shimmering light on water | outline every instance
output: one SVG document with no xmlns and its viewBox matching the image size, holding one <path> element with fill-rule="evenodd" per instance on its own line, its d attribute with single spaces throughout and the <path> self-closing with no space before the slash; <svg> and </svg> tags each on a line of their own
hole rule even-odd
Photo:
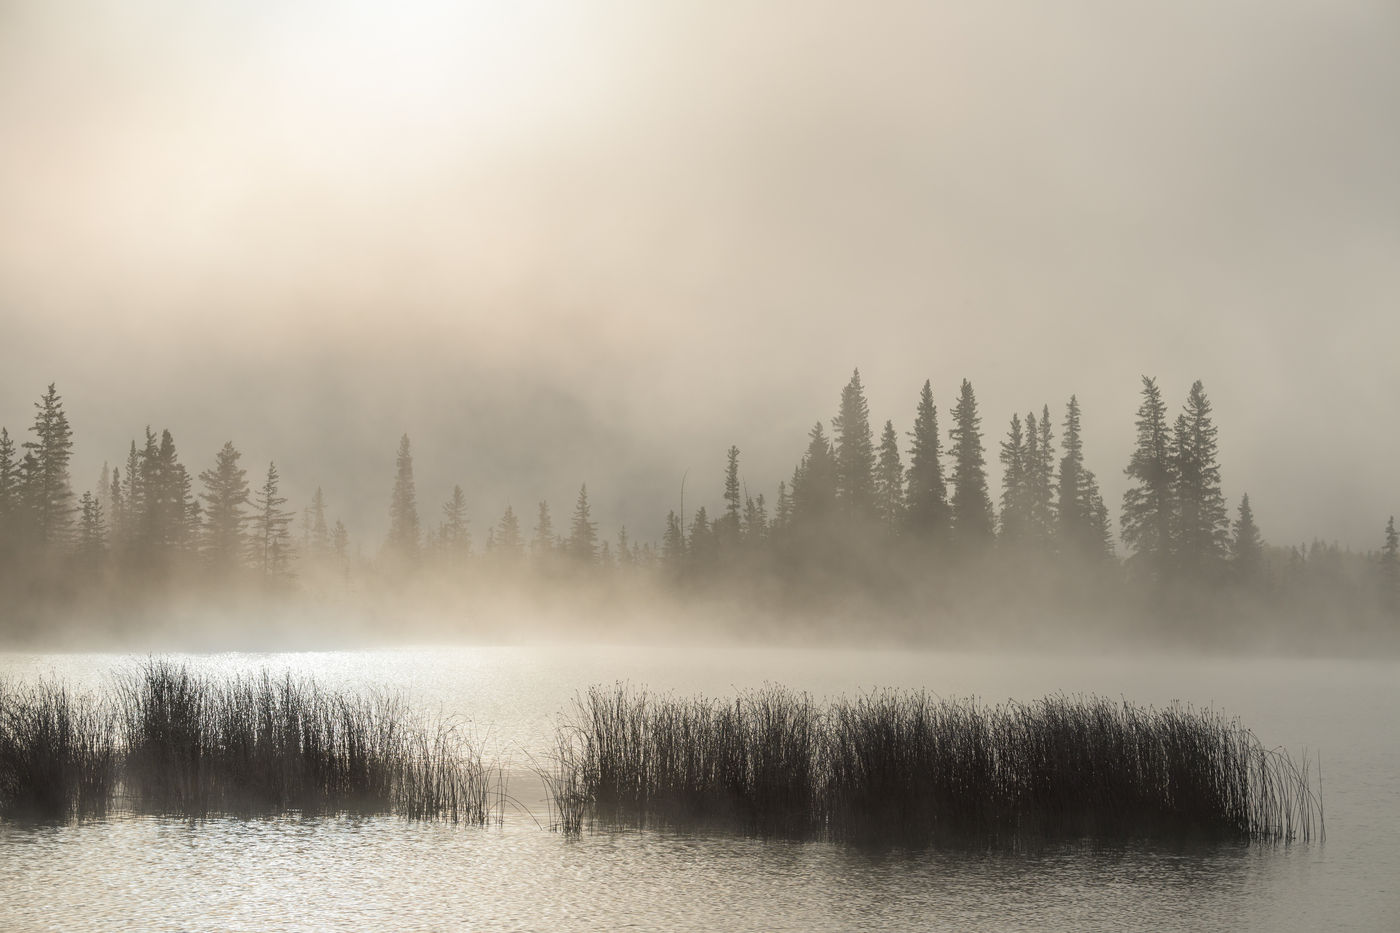
<svg viewBox="0 0 1400 933">
<path fill-rule="evenodd" d="M 313 673 L 329 686 L 403 688 L 419 707 L 465 718 L 512 775 L 511 790 L 534 815 L 508 807 L 504 827 L 468 828 L 381 818 L 182 821 L 124 817 L 74 826 L 0 825 L 0 930 L 595 930 L 599 929 L 756 930 L 1400 930 L 1399 756 L 1392 717 L 1400 702 L 1400 665 L 1388 662 L 1280 662 L 956 656 L 914 653 L 572 647 L 195 656 L 190 664 L 224 672 L 270 669 Z M 836 845 L 648 832 L 589 833 L 574 841 L 538 828 L 542 804 L 528 778 L 529 761 L 547 754 L 556 717 L 580 688 L 621 679 L 659 689 L 724 694 L 771 679 L 824 696 L 883 685 L 925 687 L 944 695 L 1029 699 L 1056 691 L 1121 695 L 1142 703 L 1189 702 L 1237 714 L 1267 742 L 1322 752 L 1329 841 L 1313 846 L 1067 846 L 1032 852 L 871 852 Z M 141 658 L 2 655 L 0 677 L 56 675 L 102 690 L 115 672 Z"/>
</svg>

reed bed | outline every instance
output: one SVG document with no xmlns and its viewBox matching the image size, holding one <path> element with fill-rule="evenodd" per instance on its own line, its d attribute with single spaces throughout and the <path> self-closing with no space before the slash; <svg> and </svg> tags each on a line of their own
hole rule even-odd
<svg viewBox="0 0 1400 933">
<path fill-rule="evenodd" d="M 1250 731 L 1216 713 L 1174 706 L 1159 710 L 1096 698 L 1049 697 L 1034 703 L 987 706 L 968 700 L 941 700 L 921 692 L 886 691 L 817 705 L 809 696 L 775 686 L 742 693 L 732 701 L 662 696 L 619 686 L 591 689 L 561 726 L 558 785 L 571 790 L 575 832 L 585 816 L 611 824 L 717 825 L 757 834 L 922 844 L 968 840 L 1002 840 L 1012 844 L 1048 837 L 1117 838 L 1173 836 L 1271 841 L 1310 840 L 1323 830 L 1321 802 L 1307 771 L 1282 751 L 1265 749 Z"/>
<path fill-rule="evenodd" d="M 103 815 L 116 785 L 118 766 L 115 732 L 109 710 L 89 696 L 72 694 L 62 683 L 46 681 L 31 685 L 0 684 L 0 815 L 57 819 Z"/>
<path fill-rule="evenodd" d="M 222 815 L 396 813 L 411 819 L 436 819 L 481 824 L 500 818 L 502 789 L 499 770 L 487 765 L 456 723 L 412 718 L 402 697 L 385 693 L 355 694 L 330 690 L 312 680 L 268 674 L 225 677 L 202 675 L 183 665 L 154 660 L 120 678 L 110 702 L 99 704 L 50 682 L 27 688 L 0 687 L 0 814 L 51 817 L 99 815 L 112 805 L 131 811 L 198 818 Z"/>
</svg>

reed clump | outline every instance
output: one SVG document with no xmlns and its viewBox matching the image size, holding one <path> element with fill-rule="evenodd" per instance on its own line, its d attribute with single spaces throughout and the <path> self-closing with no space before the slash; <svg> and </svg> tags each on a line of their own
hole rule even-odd
<svg viewBox="0 0 1400 933">
<path fill-rule="evenodd" d="M 118 694 L 124 744 L 123 789 L 134 809 L 191 816 L 288 812 L 397 812 L 407 817 L 483 823 L 492 817 L 496 777 L 452 723 L 414 723 L 400 697 L 388 694 L 355 695 L 328 690 L 312 680 L 267 674 L 213 679 L 169 662 L 152 661 L 121 683 Z"/>
<path fill-rule="evenodd" d="M 941 700 L 922 692 L 884 691 L 817 705 L 808 696 L 775 686 L 740 694 L 733 702 L 661 696 L 621 686 L 591 689 L 560 729 L 561 786 L 573 788 L 588 815 L 602 822 L 676 825 L 715 824 L 761 834 L 922 844 L 973 839 L 1019 842 L 1046 837 L 1118 838 L 1176 836 L 1274 841 L 1308 840 L 1322 831 L 1321 804 L 1307 771 L 1281 751 L 1265 749 L 1248 729 L 1213 712 L 1174 706 L 1157 710 L 1098 698 L 1049 697 L 1034 703 L 988 706 L 969 700 Z"/>
<path fill-rule="evenodd" d="M 0 815 L 47 819 L 99 816 L 106 812 L 116 781 L 118 761 L 116 737 L 110 710 L 89 696 L 72 694 L 62 683 L 46 681 L 29 685 L 0 684 Z"/>
</svg>

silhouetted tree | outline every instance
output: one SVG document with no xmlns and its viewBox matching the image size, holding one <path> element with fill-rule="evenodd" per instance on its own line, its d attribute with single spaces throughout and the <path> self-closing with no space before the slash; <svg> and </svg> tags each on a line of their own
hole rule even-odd
<svg viewBox="0 0 1400 933">
<path fill-rule="evenodd" d="M 809 444 L 802 460 L 795 470 L 791 485 L 792 505 L 792 524 L 794 528 L 810 529 L 828 522 L 835 513 L 838 493 L 835 463 L 831 446 L 824 433 L 821 422 L 817 422 L 809 434 Z"/>
<path fill-rule="evenodd" d="M 337 561 L 343 566 L 348 562 L 349 533 L 341 520 L 337 518 L 331 534 L 331 547 Z"/>
<path fill-rule="evenodd" d="M 906 507 L 906 520 L 911 537 L 927 543 L 941 544 L 947 540 L 950 515 L 942 462 L 942 445 L 930 383 L 927 379 L 922 388 L 911 437 L 910 463 L 907 476 Z"/>
<path fill-rule="evenodd" d="M 1400 608 L 1400 536 L 1397 532 L 1394 515 L 1389 517 L 1385 528 L 1384 541 L 1380 557 L 1380 575 L 1382 590 L 1382 605 L 1393 613 Z"/>
<path fill-rule="evenodd" d="M 1000 541 L 1009 548 L 1019 548 L 1025 544 L 1029 530 L 1030 474 L 1028 467 L 1029 454 L 1021 420 L 1018 414 L 1013 414 L 1006 439 L 1001 443 L 999 458 L 1003 468 L 1003 489 L 1001 498 Z"/>
<path fill-rule="evenodd" d="M 78 533 L 75 548 L 75 556 L 79 566 L 90 572 L 95 571 L 100 566 L 106 555 L 107 547 L 107 530 L 100 502 L 91 492 L 84 492 L 80 500 Z"/>
<path fill-rule="evenodd" d="M 1129 565 L 1140 567 L 1148 576 L 1161 580 L 1167 571 L 1171 557 L 1174 504 L 1173 489 L 1175 482 L 1170 432 L 1166 420 L 1166 407 L 1154 379 L 1144 376 L 1141 402 L 1137 415 L 1137 440 L 1125 474 L 1138 483 L 1125 492 L 1121 519 L 1123 543 L 1130 549 Z"/>
<path fill-rule="evenodd" d="M 731 548 L 739 542 L 741 531 L 741 489 L 738 471 L 738 460 L 740 452 L 737 446 L 731 445 L 727 452 L 727 462 L 724 487 L 725 514 L 714 523 L 717 537 L 725 547 Z"/>
<path fill-rule="evenodd" d="M 876 460 L 868 411 L 858 368 L 842 392 L 838 414 L 831 420 L 834 437 L 833 449 L 837 498 L 847 519 L 866 519 L 875 517 L 875 482 L 874 473 Z"/>
<path fill-rule="evenodd" d="M 1238 515 L 1233 527 L 1233 536 L 1230 549 L 1230 564 L 1234 576 L 1239 582 L 1252 583 L 1258 580 L 1263 568 L 1263 556 L 1264 542 L 1254 519 L 1248 493 L 1242 496 L 1238 511 Z"/>
<path fill-rule="evenodd" d="M 249 489 L 246 479 L 246 471 L 238 465 L 241 453 L 228 440 L 219 451 L 213 468 L 200 473 L 200 479 L 205 491 L 200 495 L 205 504 L 205 519 L 203 529 L 203 553 L 210 565 L 225 573 L 237 566 L 241 555 L 246 551 L 245 532 L 248 519 L 245 509 L 249 500 Z"/>
<path fill-rule="evenodd" d="M 1072 394 L 1067 405 L 1062 438 L 1063 455 L 1060 461 L 1058 492 L 1056 507 L 1057 535 L 1062 553 L 1080 558 L 1101 558 L 1112 554 L 1111 528 L 1095 475 L 1085 467 L 1081 434 L 1081 412 L 1076 396 Z"/>
<path fill-rule="evenodd" d="M 495 545 L 497 552 L 515 558 L 523 554 L 524 542 L 518 519 L 512 508 L 508 503 L 496 528 Z"/>
<path fill-rule="evenodd" d="M 279 494 L 279 475 L 274 463 L 270 462 L 264 484 L 254 497 L 253 531 L 250 541 L 250 555 L 253 563 L 267 577 L 284 577 L 290 574 L 291 540 L 290 529 L 293 513 L 282 509 L 287 500 Z"/>
<path fill-rule="evenodd" d="M 438 535 L 438 546 L 443 557 L 453 566 L 461 566 L 470 554 L 471 548 L 471 537 L 464 493 L 459 485 L 454 485 L 452 497 L 442 507 L 443 516 Z"/>
<path fill-rule="evenodd" d="M 1220 469 L 1217 458 L 1217 430 L 1211 418 L 1211 405 L 1198 379 L 1191 387 L 1182 415 L 1177 419 L 1174 435 L 1173 470 L 1175 504 L 1174 553 L 1177 569 L 1190 580 L 1215 581 L 1221 578 L 1229 542 L 1229 522 L 1226 504 L 1220 487 Z"/>
<path fill-rule="evenodd" d="M 318 484 L 313 495 L 309 509 L 308 536 L 308 556 L 315 560 L 324 560 L 329 556 L 331 548 L 330 532 L 327 522 L 324 495 L 322 489 Z"/>
<path fill-rule="evenodd" d="M 683 565 L 685 557 L 685 539 L 682 523 L 675 510 L 668 511 L 662 545 L 662 561 L 674 571 L 678 571 Z"/>
<path fill-rule="evenodd" d="M 891 421 L 887 419 L 883 429 L 875 473 L 875 512 L 881 523 L 891 535 L 896 535 L 902 530 L 906 520 L 905 511 L 905 477 L 898 444 L 898 438 Z"/>
<path fill-rule="evenodd" d="M 975 553 L 983 549 L 994 539 L 994 520 L 985 471 L 985 459 L 981 441 L 980 418 L 977 413 L 975 396 L 970 381 L 963 379 L 959 399 L 952 412 L 954 426 L 949 430 L 950 446 L 949 453 L 954 463 L 952 480 L 953 490 L 951 501 L 951 534 L 956 550 L 965 554 Z"/>
<path fill-rule="evenodd" d="M 531 542 L 531 550 L 537 559 L 543 559 L 555 549 L 555 537 L 550 510 L 547 501 L 539 501 L 537 512 L 537 521 L 533 531 L 533 536 Z"/>
<path fill-rule="evenodd" d="M 759 545 L 768 538 L 769 528 L 768 516 L 764 496 L 760 493 L 757 497 L 745 496 L 745 505 L 742 520 L 742 534 L 744 541 L 752 545 Z"/>
<path fill-rule="evenodd" d="M 22 505 L 19 466 L 16 460 L 16 449 L 7 429 L 0 428 L 0 572 L 6 569 L 12 554 L 19 544 L 18 524 Z"/>
<path fill-rule="evenodd" d="M 1056 516 L 1054 506 L 1054 456 L 1048 406 L 1044 406 L 1039 421 L 1032 412 L 1026 415 L 1025 476 L 1027 539 L 1039 553 L 1049 553 L 1055 533 Z"/>
<path fill-rule="evenodd" d="M 598 542 L 596 524 L 591 519 L 586 484 L 582 484 L 580 490 L 572 518 L 570 535 L 567 545 L 567 550 L 571 558 L 577 562 L 587 564 L 596 563 L 598 556 Z"/>
<path fill-rule="evenodd" d="M 72 445 L 72 432 L 55 384 L 50 384 L 46 392 L 34 406 L 38 410 L 31 430 L 35 438 L 22 444 L 30 455 L 22 479 L 32 546 L 40 553 L 66 546 L 75 509 L 69 474 Z"/>
<path fill-rule="evenodd" d="M 416 501 L 416 489 L 409 435 L 403 434 L 396 459 L 396 473 L 390 505 L 390 526 L 386 544 L 386 552 L 391 560 L 401 565 L 411 565 L 416 562 L 421 544 L 421 533 Z"/>
</svg>

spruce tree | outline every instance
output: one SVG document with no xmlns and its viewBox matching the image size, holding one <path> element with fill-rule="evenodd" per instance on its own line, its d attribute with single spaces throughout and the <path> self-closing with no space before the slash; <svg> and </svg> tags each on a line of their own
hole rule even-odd
<svg viewBox="0 0 1400 933">
<path fill-rule="evenodd" d="M 507 555 L 512 559 L 520 556 L 523 552 L 524 542 L 518 519 L 512 508 L 508 503 L 496 528 L 495 545 L 498 552 Z"/>
<path fill-rule="evenodd" d="M 19 470 L 14 443 L 6 429 L 0 427 L 0 570 L 4 570 L 4 564 L 12 550 L 19 545 L 17 530 L 19 514 L 22 506 Z"/>
<path fill-rule="evenodd" d="M 556 545 L 551 513 L 547 501 L 539 501 L 537 509 L 537 519 L 531 542 L 531 551 L 539 559 L 543 559 L 555 549 Z"/>
<path fill-rule="evenodd" d="M 1257 581 L 1263 570 L 1263 540 L 1255 521 L 1247 492 L 1242 497 L 1238 510 L 1238 515 L 1233 527 L 1233 537 L 1230 548 L 1230 562 L 1232 573 L 1236 580 L 1245 583 L 1251 583 Z"/>
<path fill-rule="evenodd" d="M 880 521 L 890 535 L 898 535 L 906 521 L 905 510 L 905 476 L 898 445 L 898 438 L 891 421 L 887 419 L 883 429 L 875 475 L 875 510 Z"/>
<path fill-rule="evenodd" d="M 744 511 L 742 521 L 742 532 L 743 540 L 750 545 L 755 546 L 760 544 L 768 538 L 769 526 L 765 497 L 761 493 L 755 498 L 746 494 Z"/>
<path fill-rule="evenodd" d="M 1385 528 L 1383 545 L 1379 561 L 1382 592 L 1382 605 L 1392 613 L 1400 610 L 1400 536 L 1397 532 L 1394 515 L 1389 517 Z"/>
<path fill-rule="evenodd" d="M 837 498 L 843 513 L 848 519 L 867 519 L 875 516 L 875 469 L 876 461 L 868 410 L 858 368 L 842 392 L 838 414 L 832 420 L 834 439 L 833 449 Z"/>
<path fill-rule="evenodd" d="M 330 531 L 327 524 L 324 496 L 322 489 L 318 484 L 315 490 L 309 510 L 309 519 L 308 526 L 309 538 L 308 556 L 316 560 L 323 560 L 330 555 Z"/>
<path fill-rule="evenodd" d="M 288 500 L 278 494 L 280 478 L 274 462 L 270 462 L 265 481 L 254 498 L 253 531 L 250 542 L 250 554 L 253 564 L 260 569 L 265 577 L 284 577 L 290 574 L 291 546 L 290 525 L 294 514 L 282 508 Z"/>
<path fill-rule="evenodd" d="M 949 454 L 954 463 L 952 481 L 953 491 L 950 503 L 951 536 L 955 551 L 972 555 L 982 550 L 993 540 L 995 524 L 985 471 L 985 458 L 981 441 L 980 418 L 977 413 L 975 396 L 971 383 L 965 379 L 961 383 L 960 397 L 952 412 L 954 425 L 949 432 L 950 443 Z"/>
<path fill-rule="evenodd" d="M 465 497 L 460 485 L 454 485 L 452 497 L 442 506 L 443 516 L 438 535 L 438 545 L 443 557 L 453 566 L 460 566 L 471 553 L 471 537 Z"/>
<path fill-rule="evenodd" d="M 829 521 L 835 513 L 838 503 L 838 490 L 835 463 L 831 446 L 825 435 L 821 422 L 816 422 L 809 435 L 809 444 L 802 460 L 795 470 L 791 485 L 793 527 L 809 528 Z"/>
<path fill-rule="evenodd" d="M 1112 554 L 1111 528 L 1094 473 L 1085 467 L 1081 434 L 1081 410 L 1076 396 L 1072 394 L 1066 407 L 1066 417 L 1063 425 L 1062 448 L 1064 454 L 1060 461 L 1057 503 L 1055 507 L 1057 537 L 1062 554 L 1079 558 L 1100 559 Z"/>
<path fill-rule="evenodd" d="M 208 563 L 219 572 L 228 572 L 238 565 L 241 555 L 246 551 L 245 534 L 248 518 L 245 510 L 249 501 L 249 490 L 245 470 L 238 465 L 241 454 L 228 440 L 217 453 L 214 466 L 199 475 L 204 488 L 201 498 L 205 504 L 205 520 L 203 530 L 203 554 Z"/>
<path fill-rule="evenodd" d="M 1048 406 L 1043 406 L 1042 416 L 1038 419 L 1033 412 L 1026 415 L 1026 449 L 1025 454 L 1027 539 L 1038 552 L 1048 553 L 1054 537 L 1055 519 L 1053 483 L 1054 473 L 1054 453 L 1051 445 L 1053 438 L 1050 427 Z"/>
<path fill-rule="evenodd" d="M 591 520 L 586 484 L 582 484 L 580 489 L 570 526 L 570 536 L 567 542 L 567 551 L 571 558 L 580 564 L 596 564 L 598 557 L 598 543 L 596 523 Z"/>
<path fill-rule="evenodd" d="M 911 537 L 926 543 L 941 544 L 946 540 L 951 519 L 942 462 L 942 443 L 930 383 L 927 379 L 922 388 L 911 436 L 912 441 L 907 479 L 906 500 L 906 523 Z"/>
<path fill-rule="evenodd" d="M 331 534 L 331 548 L 338 562 L 343 566 L 348 564 L 348 558 L 349 536 L 348 531 L 341 520 L 337 518 Z"/>
<path fill-rule="evenodd" d="M 416 501 L 416 491 L 409 435 L 403 434 L 396 458 L 396 471 L 390 506 L 390 526 L 386 544 L 386 551 L 391 561 L 402 566 L 412 566 L 417 560 L 421 546 L 421 533 Z"/>
<path fill-rule="evenodd" d="M 1137 482 L 1125 492 L 1121 520 L 1122 540 L 1130 551 L 1129 564 L 1139 567 L 1149 576 L 1160 580 L 1167 574 L 1172 552 L 1175 476 L 1171 434 L 1166 419 L 1166 407 L 1154 379 L 1144 376 L 1141 403 L 1136 417 L 1137 441 L 1124 474 Z"/>
<path fill-rule="evenodd" d="M 1175 514 L 1174 554 L 1176 566 L 1187 578 L 1211 583 L 1221 577 L 1228 551 L 1230 524 L 1225 500 L 1220 487 L 1220 469 L 1217 457 L 1217 430 L 1211 418 L 1211 405 L 1198 379 L 1191 387 L 1182 415 L 1177 420 L 1173 447 Z"/>
<path fill-rule="evenodd" d="M 25 459 L 29 466 L 24 477 L 25 497 L 34 548 L 41 554 L 66 545 L 75 509 L 69 473 L 72 445 L 72 432 L 54 383 L 50 384 L 46 392 L 35 405 L 37 412 L 32 429 L 35 438 L 22 444 L 31 456 Z"/>
<path fill-rule="evenodd" d="M 685 545 L 684 534 L 681 521 L 675 511 L 671 510 L 667 513 L 665 529 L 662 542 L 662 561 L 674 571 L 678 570 L 682 567 L 685 556 Z"/>
<path fill-rule="evenodd" d="M 100 501 L 89 491 L 85 491 L 80 499 L 78 532 L 75 547 L 75 556 L 79 565 L 89 571 L 97 570 L 105 557 L 107 548 L 107 529 Z"/>
<path fill-rule="evenodd" d="M 716 524 L 718 534 L 724 545 L 731 547 L 738 543 L 741 530 L 741 489 L 738 470 L 739 449 L 732 445 L 727 452 L 727 460 L 724 487 L 725 514 Z"/>
<path fill-rule="evenodd" d="M 1013 414 L 1006 439 L 1001 443 L 999 459 L 1003 469 L 1003 489 L 1001 498 L 1000 539 L 1003 545 L 1012 548 L 1021 547 L 1025 542 L 1029 532 L 1029 512 L 1032 452 L 1028 447 L 1019 414 Z"/>
</svg>

